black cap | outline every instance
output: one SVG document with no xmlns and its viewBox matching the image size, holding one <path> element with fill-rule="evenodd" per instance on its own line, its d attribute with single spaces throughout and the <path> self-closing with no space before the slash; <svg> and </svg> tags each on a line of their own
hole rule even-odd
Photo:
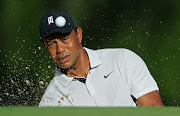
<svg viewBox="0 0 180 116">
<path fill-rule="evenodd" d="M 40 22 L 39 26 L 40 36 L 40 40 L 44 39 L 44 38 L 50 34 L 58 32 L 66 33 L 70 33 L 74 27 L 77 27 L 77 24 L 75 20 L 72 15 L 66 12 L 57 10 L 53 10 L 51 11 L 45 15 L 43 17 Z"/>
</svg>

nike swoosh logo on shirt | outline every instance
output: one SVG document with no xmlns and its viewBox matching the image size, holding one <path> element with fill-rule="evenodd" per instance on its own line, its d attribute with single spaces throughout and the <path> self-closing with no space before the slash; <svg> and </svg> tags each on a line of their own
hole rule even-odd
<svg viewBox="0 0 180 116">
<path fill-rule="evenodd" d="M 104 75 L 104 78 L 106 78 L 114 71 L 110 72 L 108 75 Z"/>
</svg>

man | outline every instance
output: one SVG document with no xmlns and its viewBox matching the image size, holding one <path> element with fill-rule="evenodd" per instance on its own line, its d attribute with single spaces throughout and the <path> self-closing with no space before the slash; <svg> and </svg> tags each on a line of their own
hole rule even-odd
<svg viewBox="0 0 180 116">
<path fill-rule="evenodd" d="M 46 48 L 52 60 L 56 65 L 56 69 L 55 76 L 51 82 L 48 86 L 43 96 L 39 106 L 128 106 L 163 106 L 158 90 L 158 86 L 149 72 L 145 64 L 141 58 L 137 55 L 131 51 L 126 49 L 107 49 L 93 50 L 86 48 L 81 45 L 82 37 L 82 31 L 81 27 L 78 27 L 73 17 L 69 14 L 63 11 L 53 10 L 45 15 L 41 20 L 40 25 L 40 30 L 41 42 Z"/>
</svg>

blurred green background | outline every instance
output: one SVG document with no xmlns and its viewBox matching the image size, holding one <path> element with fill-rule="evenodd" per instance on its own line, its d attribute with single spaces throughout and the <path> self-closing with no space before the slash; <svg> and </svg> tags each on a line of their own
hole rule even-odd
<svg viewBox="0 0 180 116">
<path fill-rule="evenodd" d="M 50 60 L 47 52 L 39 42 L 39 23 L 42 16 L 46 13 L 53 9 L 59 9 L 71 13 L 77 21 L 78 25 L 82 27 L 83 31 L 83 46 L 94 49 L 105 48 L 126 48 L 131 50 L 138 54 L 144 60 L 157 83 L 160 89 L 160 93 L 164 104 L 167 106 L 180 106 L 180 51 L 180 1 L 178 0 L 130 0 L 92 0 L 88 1 L 82 0 L 33 0 L 29 1 L 21 0 L 1 0 L 0 3 L 0 68 L 0 105 L 3 106 L 12 105 L 10 106 L 19 105 L 38 105 L 45 89 L 51 79 L 53 78 L 55 65 Z"/>
</svg>

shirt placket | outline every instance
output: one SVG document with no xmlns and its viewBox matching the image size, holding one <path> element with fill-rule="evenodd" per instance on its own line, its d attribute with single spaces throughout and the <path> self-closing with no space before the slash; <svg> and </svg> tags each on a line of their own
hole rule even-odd
<svg viewBox="0 0 180 116">
<path fill-rule="evenodd" d="M 94 98 L 95 90 L 91 83 L 89 78 L 91 78 L 90 75 L 91 77 L 92 70 L 89 70 L 88 74 L 87 75 L 85 85 L 87 90 L 89 94 L 93 100 L 96 106 L 98 106 Z"/>
</svg>

